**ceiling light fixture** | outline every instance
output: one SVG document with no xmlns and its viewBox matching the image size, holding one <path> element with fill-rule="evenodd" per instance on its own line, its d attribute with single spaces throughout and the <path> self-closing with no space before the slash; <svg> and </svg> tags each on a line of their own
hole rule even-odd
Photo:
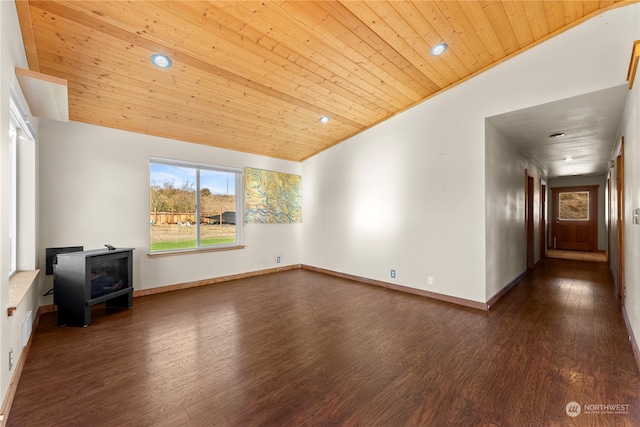
<svg viewBox="0 0 640 427">
<path fill-rule="evenodd" d="M 559 132 L 558 133 L 554 133 L 550 135 L 549 134 L 549 138 L 557 138 L 565 136 L 565 133 Z"/>
<path fill-rule="evenodd" d="M 330 119 L 326 116 L 323 116 L 319 118 L 319 122 L 324 124 L 328 123 Z"/>
<path fill-rule="evenodd" d="M 448 46 L 446 43 L 442 42 L 436 45 L 430 50 L 430 54 L 433 56 L 437 56 L 441 55 L 447 50 Z"/>
<path fill-rule="evenodd" d="M 568 157 L 564 159 L 565 162 L 569 162 L 574 160 L 573 159 L 572 157 Z"/>
<path fill-rule="evenodd" d="M 172 62 L 170 58 L 165 55 L 161 54 L 153 54 L 150 58 L 151 62 L 155 65 L 161 68 L 168 68 L 172 66 Z"/>
</svg>

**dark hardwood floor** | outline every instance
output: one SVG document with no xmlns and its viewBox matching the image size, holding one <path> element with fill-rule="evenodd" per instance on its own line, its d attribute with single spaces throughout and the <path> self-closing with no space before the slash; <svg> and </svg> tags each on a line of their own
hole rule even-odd
<svg viewBox="0 0 640 427">
<path fill-rule="evenodd" d="M 89 328 L 57 327 L 53 314 L 44 315 L 37 329 L 8 420 L 8 426 L 319 426 L 349 425 L 370 426 L 445 426 L 640 425 L 640 379 L 606 263 L 546 259 L 487 313 L 308 271 L 297 270 L 135 299 L 132 309 L 105 314 L 104 307 L 95 307 Z M 578 401 L 582 412 L 576 417 L 567 416 L 566 405 Z M 623 405 L 621 414 L 609 414 L 602 405 Z"/>
</svg>

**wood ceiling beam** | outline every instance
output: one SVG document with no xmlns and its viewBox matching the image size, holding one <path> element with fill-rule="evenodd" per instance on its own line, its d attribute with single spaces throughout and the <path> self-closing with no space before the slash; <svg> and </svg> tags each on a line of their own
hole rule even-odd
<svg viewBox="0 0 640 427">
<path fill-rule="evenodd" d="M 640 61 L 640 40 L 636 40 L 633 45 L 630 63 L 627 78 L 628 83 L 629 81 L 629 91 L 633 88 L 635 77 L 637 73 L 638 65 Z"/>
<path fill-rule="evenodd" d="M 16 0 L 15 3 L 22 35 L 23 42 L 28 63 L 29 69 L 33 71 L 39 72 L 40 70 L 33 28 L 29 3 L 27 0 Z"/>
</svg>

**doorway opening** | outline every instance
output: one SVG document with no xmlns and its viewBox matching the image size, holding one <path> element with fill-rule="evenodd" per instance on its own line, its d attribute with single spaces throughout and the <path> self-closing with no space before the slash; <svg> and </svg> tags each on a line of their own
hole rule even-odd
<svg viewBox="0 0 640 427">
<path fill-rule="evenodd" d="M 534 230 L 534 201 L 535 177 L 531 171 L 527 170 L 525 171 L 526 177 L 525 215 L 526 235 L 526 246 L 527 268 L 532 270 L 535 266 L 535 253 Z"/>
</svg>

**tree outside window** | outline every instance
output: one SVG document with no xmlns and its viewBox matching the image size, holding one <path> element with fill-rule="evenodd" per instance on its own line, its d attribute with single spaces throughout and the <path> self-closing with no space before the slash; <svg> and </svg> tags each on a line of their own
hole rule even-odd
<svg viewBox="0 0 640 427">
<path fill-rule="evenodd" d="M 240 229 L 236 220 L 241 210 L 241 198 L 236 195 L 241 194 L 242 172 L 239 170 L 160 159 L 152 159 L 150 166 L 150 251 L 155 252 L 189 250 L 203 248 L 234 246 L 240 244 Z"/>
</svg>

